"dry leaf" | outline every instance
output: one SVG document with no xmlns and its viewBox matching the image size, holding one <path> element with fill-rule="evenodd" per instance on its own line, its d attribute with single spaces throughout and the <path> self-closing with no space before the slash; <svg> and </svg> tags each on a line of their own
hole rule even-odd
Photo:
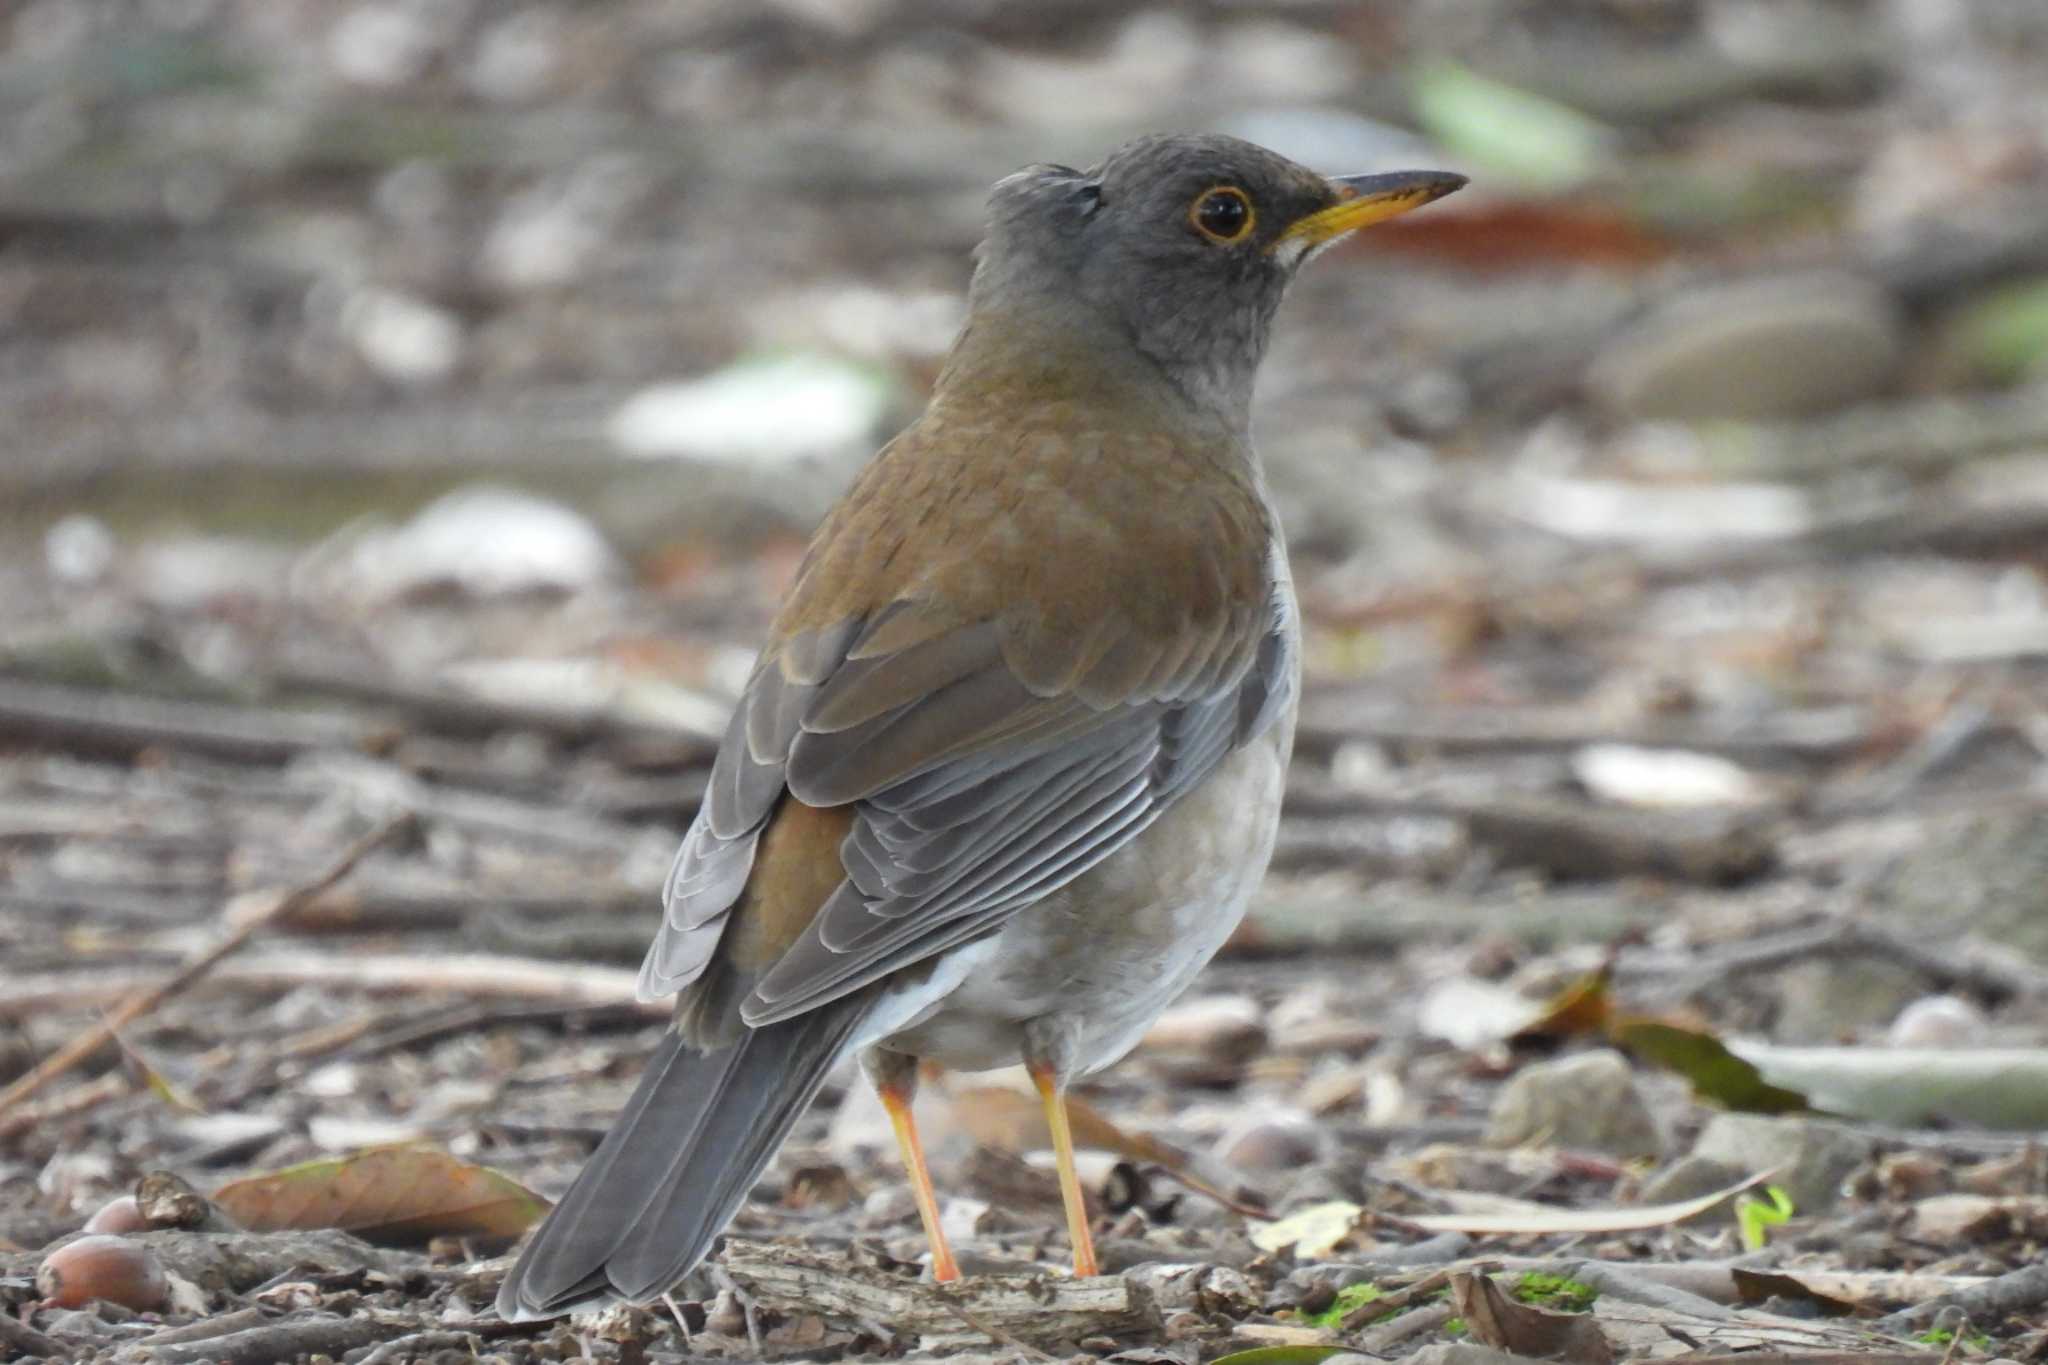
<svg viewBox="0 0 2048 1365">
<path fill-rule="evenodd" d="M 1792 1300 L 1812 1305 L 1824 1316 L 1833 1317 L 1854 1315 L 1858 1310 L 1856 1304 L 1823 1292 L 1794 1276 L 1778 1272 L 1755 1270 L 1737 1266 L 1730 1268 L 1734 1286 L 1744 1304 L 1762 1304 L 1773 1298 Z"/>
<path fill-rule="evenodd" d="M 1553 1312 L 1513 1300 L 1486 1274 L 1459 1273 L 1451 1276 L 1451 1289 L 1458 1314 L 1464 1318 L 1473 1337 L 1484 1344 L 1522 1356 L 1555 1358 L 1579 1365 L 1611 1365 L 1615 1354 L 1596 1320 L 1587 1314 Z"/>
<path fill-rule="evenodd" d="M 1720 1190 L 1690 1200 L 1629 1208 L 1532 1210 L 1516 1212 L 1404 1216 L 1403 1223 L 1434 1232 L 1463 1232 L 1474 1235 L 1583 1234 L 1647 1230 L 1682 1222 L 1778 1175 L 1777 1170 L 1759 1173 Z"/>
<path fill-rule="evenodd" d="M 1250 1238 L 1254 1246 L 1263 1251 L 1276 1253 L 1292 1246 L 1298 1258 L 1312 1260 L 1328 1256 L 1356 1230 L 1365 1211 L 1361 1206 L 1347 1201 L 1332 1201 L 1307 1208 L 1251 1231 Z"/>
<path fill-rule="evenodd" d="M 254 1231 L 338 1229 L 387 1245 L 421 1245 L 441 1235 L 510 1242 L 547 1211 L 547 1201 L 496 1171 L 462 1162 L 443 1152 L 419 1146 L 374 1148 L 345 1158 L 314 1161 L 229 1183 L 216 1191 L 213 1201 L 244 1227 Z"/>
</svg>

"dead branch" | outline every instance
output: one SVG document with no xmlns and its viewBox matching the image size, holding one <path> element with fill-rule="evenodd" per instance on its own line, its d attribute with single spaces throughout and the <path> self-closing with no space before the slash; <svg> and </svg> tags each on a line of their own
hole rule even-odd
<svg viewBox="0 0 2048 1365">
<path fill-rule="evenodd" d="M 154 698 L 0 678 L 0 736 L 40 747 L 60 746 L 69 750 L 126 755 L 152 747 L 178 748 L 245 762 L 277 763 L 310 751 L 326 749 L 373 749 L 394 734 L 389 719 L 373 716 L 295 711 Z"/>
<path fill-rule="evenodd" d="M 2011 1315 L 2038 1316 L 2043 1305 L 2048 1303 L 2048 1262 L 2038 1262 L 1917 1304 L 1878 1320 L 1878 1329 L 1900 1335 L 1913 1331 L 1945 1309 L 1953 1306 L 1978 1323 L 1996 1323 Z"/>
<path fill-rule="evenodd" d="M 1484 799 L 1355 791 L 1297 772 L 1290 778 L 1285 809 L 1292 814 L 1449 818 L 1463 823 L 1473 840 L 1496 849 L 1504 860 L 1532 865 L 1561 876 L 1600 879 L 1647 873 L 1711 885 L 1738 883 L 1767 871 L 1776 860 L 1774 848 L 1754 814 L 1716 811 L 1676 812 L 1608 808 L 1557 797 L 1512 796 Z"/>
<path fill-rule="evenodd" d="M 723 1267 L 767 1308 L 815 1313 L 855 1322 L 882 1321 L 903 1332 L 935 1336 L 957 1335 L 962 1324 L 971 1324 L 978 1334 L 1043 1344 L 1099 1335 L 1119 1336 L 1159 1327 L 1158 1311 L 1145 1291 L 1117 1277 L 1073 1279 L 1048 1275 L 988 1275 L 946 1286 L 925 1283 L 876 1267 L 854 1264 L 797 1247 L 729 1240 Z"/>
<path fill-rule="evenodd" d="M 666 1017 L 670 1009 L 664 1002 L 637 1006 L 634 989 L 637 975 L 626 969 L 482 954 L 427 956 L 367 954 L 343 957 L 308 953 L 272 952 L 223 966 L 211 974 L 208 984 L 219 989 L 255 992 L 279 992 L 309 985 L 351 989 L 373 994 L 441 994 L 562 1006 L 612 1006 L 644 1009 L 649 1018 Z M 124 976 L 104 969 L 24 978 L 0 1005 L 0 1017 L 25 1017 L 57 1009 L 76 1009 L 118 998 L 137 986 L 140 974 Z"/>
</svg>

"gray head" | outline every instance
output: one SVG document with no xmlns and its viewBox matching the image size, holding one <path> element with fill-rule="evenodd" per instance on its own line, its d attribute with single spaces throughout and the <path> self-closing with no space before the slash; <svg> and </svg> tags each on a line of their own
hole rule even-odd
<svg viewBox="0 0 2048 1365">
<path fill-rule="evenodd" d="M 1225 136 L 1166 135 L 1128 142 L 1088 171 L 1052 165 L 1031 166 L 998 182 L 990 198 L 988 237 L 980 247 L 970 301 L 972 318 L 1002 318 L 1009 329 L 1042 321 L 1088 349 L 1139 356 L 1193 403 L 1241 422 L 1278 302 L 1304 261 L 1355 230 L 1446 195 L 1465 183 L 1464 176 L 1432 171 L 1331 179 L 1250 143 Z"/>
</svg>

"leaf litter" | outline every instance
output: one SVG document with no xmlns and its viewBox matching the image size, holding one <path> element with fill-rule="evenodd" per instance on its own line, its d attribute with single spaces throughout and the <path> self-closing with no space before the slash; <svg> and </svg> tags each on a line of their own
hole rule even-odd
<svg viewBox="0 0 2048 1365">
<path fill-rule="evenodd" d="M 1555 1358 L 1924 1363 L 2046 1357 L 2041 1060 L 2048 1032 L 2042 574 L 2048 519 L 2040 313 L 2039 18 L 2023 5 L 1898 26 L 1809 6 L 1458 7 L 988 10 L 933 27 L 901 3 L 671 14 L 377 5 L 310 21 L 200 5 L 127 14 L 84 0 L 9 36 L 35 46 L 19 124 L 51 134 L 0 177 L 11 325 L 0 517 L 0 1357 L 115 1360 L 1062 1359 L 1304 1361 L 1355 1352 L 1447 1365 Z M 889 1147 L 855 1125 L 859 1078 L 835 1076 L 714 1257 L 661 1304 L 545 1326 L 495 1321 L 502 1252 L 596 1143 L 663 1020 L 631 1000 L 631 967 L 752 646 L 829 497 L 923 386 L 953 325 L 985 183 L 1022 160 L 1097 151 L 1120 127 L 1210 126 L 1231 109 L 1332 164 L 1460 155 L 1497 167 L 1445 213 L 1348 249 L 1282 321 L 1257 422 L 1305 603 L 1307 696 L 1273 876 L 1196 1000 L 1085 1095 L 1086 1174 L 1108 1277 L 1071 1281 L 1033 1106 L 971 1077 L 927 1085 L 934 1167 L 971 1277 L 942 1291 L 921 1279 L 921 1240 Z M 126 1275 L 140 1308 L 37 1291 L 50 1261 Z M 741 449 L 668 400 L 738 369 L 715 414 Z M 826 398 L 834 431 L 777 429 Z"/>
</svg>

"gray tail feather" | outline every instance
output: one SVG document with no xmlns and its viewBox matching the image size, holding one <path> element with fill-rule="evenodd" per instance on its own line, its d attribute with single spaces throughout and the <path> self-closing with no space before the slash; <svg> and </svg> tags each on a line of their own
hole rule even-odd
<svg viewBox="0 0 2048 1365">
<path fill-rule="evenodd" d="M 642 1303 L 665 1293 L 700 1260 L 770 1161 L 870 1007 L 865 993 L 743 1034 L 735 1043 L 712 1052 L 699 1052 L 674 1031 L 665 1034 L 635 1090 L 600 1146 L 534 1236 L 499 1291 L 497 1310 L 506 1321 L 546 1319 L 616 1299 Z"/>
</svg>

